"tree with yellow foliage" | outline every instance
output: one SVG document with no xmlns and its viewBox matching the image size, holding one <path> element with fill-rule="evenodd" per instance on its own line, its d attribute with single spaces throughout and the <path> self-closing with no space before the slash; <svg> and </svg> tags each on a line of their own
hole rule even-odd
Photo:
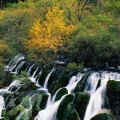
<svg viewBox="0 0 120 120">
<path fill-rule="evenodd" d="M 46 20 L 41 22 L 38 20 L 36 20 L 33 26 L 29 31 L 30 40 L 26 40 L 24 43 L 27 50 L 30 56 L 35 59 L 39 61 L 40 62 L 47 62 L 53 59 L 54 59 L 57 54 L 58 50 L 58 48 L 63 47 L 64 44 L 69 40 L 69 36 L 72 31 L 74 30 L 75 26 L 71 25 L 66 25 L 64 20 L 63 11 L 58 6 L 54 6 L 56 7 L 48 8 L 48 11 L 46 15 Z"/>
</svg>

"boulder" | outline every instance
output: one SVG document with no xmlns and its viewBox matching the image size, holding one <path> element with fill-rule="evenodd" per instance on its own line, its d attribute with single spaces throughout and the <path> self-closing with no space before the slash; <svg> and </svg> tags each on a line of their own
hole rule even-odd
<svg viewBox="0 0 120 120">
<path fill-rule="evenodd" d="M 92 72 L 90 70 L 89 72 L 85 74 L 82 78 L 77 84 L 75 89 L 74 92 L 82 92 L 84 89 L 84 87 L 88 78 Z"/>
<path fill-rule="evenodd" d="M 49 92 L 50 90 L 51 95 L 54 95 L 56 91 L 60 88 L 60 84 L 59 81 L 54 81 L 51 86 Z"/>
<path fill-rule="evenodd" d="M 110 111 L 111 110 L 101 110 L 98 114 L 91 118 L 90 120 L 114 120 L 113 116 Z"/>
<path fill-rule="evenodd" d="M 5 120 L 9 119 L 7 120 L 16 120 L 14 119 L 20 120 L 24 120 L 24 119 L 28 120 L 32 117 L 34 116 L 35 117 L 39 111 L 40 110 L 40 106 L 42 99 L 42 95 L 43 97 L 42 93 L 39 92 L 41 91 L 30 91 L 26 93 L 26 96 L 23 95 L 20 104 L 17 105 L 13 107 L 9 107 L 10 104 L 9 103 L 7 108 L 10 108 L 8 109 L 3 110 L 2 115 L 5 119 Z"/>
<path fill-rule="evenodd" d="M 75 106 L 75 108 L 80 118 L 83 120 L 84 115 L 89 101 L 90 97 L 90 95 L 88 93 L 78 92 L 74 94 L 76 95 L 75 96 L 73 102 Z"/>
<path fill-rule="evenodd" d="M 57 120 L 80 120 L 80 119 L 76 111 L 73 103 L 72 103 L 74 96 L 71 94 L 70 94 L 66 96 L 62 101 L 59 106 L 57 113 Z"/>
<path fill-rule="evenodd" d="M 20 92 L 23 91 L 36 90 L 37 88 L 35 84 L 29 80 L 29 81 L 22 85 L 18 91 Z"/>
<path fill-rule="evenodd" d="M 56 96 L 55 101 L 59 100 L 59 98 L 60 100 L 62 96 L 68 93 L 67 89 L 65 88 L 63 88 L 59 90 Z"/>
<path fill-rule="evenodd" d="M 107 87 L 106 94 L 108 98 L 108 101 L 110 109 L 111 109 L 114 116 L 114 118 L 115 120 L 119 120 L 120 118 L 120 82 L 118 81 L 111 80 L 107 82 Z"/>
</svg>

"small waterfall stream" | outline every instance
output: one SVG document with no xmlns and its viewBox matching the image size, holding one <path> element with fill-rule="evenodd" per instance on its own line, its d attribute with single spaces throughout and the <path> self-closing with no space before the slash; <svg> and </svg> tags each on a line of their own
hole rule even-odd
<svg viewBox="0 0 120 120">
<path fill-rule="evenodd" d="M 48 81 L 50 77 L 50 76 L 54 70 L 54 67 L 49 74 L 47 76 L 43 87 L 45 88 L 43 89 L 47 89 Z"/>
<path fill-rule="evenodd" d="M 9 69 L 9 71 L 13 72 L 14 69 L 20 61 L 25 59 L 25 56 L 21 54 L 19 54 L 13 58 L 6 67 L 10 68 Z"/>
</svg>

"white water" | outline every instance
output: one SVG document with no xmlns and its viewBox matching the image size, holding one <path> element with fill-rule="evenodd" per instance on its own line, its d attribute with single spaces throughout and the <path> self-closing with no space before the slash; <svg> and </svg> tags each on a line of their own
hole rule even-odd
<svg viewBox="0 0 120 120">
<path fill-rule="evenodd" d="M 106 92 L 106 85 L 108 81 L 109 80 L 113 80 L 120 81 L 120 74 L 116 73 L 114 73 L 102 72 L 102 74 L 95 72 L 88 78 L 87 83 L 85 87 L 85 93 L 87 90 L 90 94 L 91 95 L 88 106 L 87 107 L 85 115 L 84 120 L 89 120 L 94 116 L 99 113 L 103 108 L 104 110 L 104 100 Z M 55 100 L 57 93 L 63 88 L 58 89 L 52 98 L 50 93 L 48 93 L 47 85 L 48 87 L 48 81 L 51 75 L 54 70 L 54 67 L 47 76 L 43 87 L 38 89 L 43 90 L 48 94 L 48 100 L 46 106 L 47 107 L 43 110 L 41 110 L 35 118 L 34 120 L 56 120 L 56 117 L 57 111 L 61 102 L 66 96 L 67 95 L 62 96 L 62 97 L 60 100 L 56 101 Z M 12 60 L 10 62 L 6 67 L 11 68 L 8 70 L 12 71 L 15 67 L 16 68 L 15 71 L 16 73 L 19 72 L 19 71 L 23 65 L 24 65 L 25 61 L 22 62 L 18 65 L 19 62 L 24 59 L 24 56 L 20 55 L 18 55 Z M 70 81 L 68 85 L 65 87 L 68 91 L 68 95 L 69 93 L 70 95 L 75 88 L 78 82 L 81 80 L 82 76 L 80 73 L 76 76 L 73 76 Z M 42 87 L 38 84 L 38 80 L 42 72 L 42 69 L 38 75 L 37 76 L 36 74 L 38 70 L 40 68 L 38 67 L 30 78 L 30 80 L 36 84 L 36 86 Z M 9 87 L 2 89 L 0 89 L 0 94 L 6 93 L 4 92 L 10 92 L 10 87 L 13 86 L 18 86 L 18 90 L 21 84 L 16 81 L 14 81 Z M 5 105 L 3 96 L 1 95 L 0 96 L 0 118 L 1 116 L 2 110 L 3 110 Z M 31 65 L 33 66 L 27 67 L 26 71 L 28 71 L 29 76 L 31 72 L 31 71 L 34 66 L 35 65 Z M 98 84 L 100 78 L 101 80 L 100 85 L 98 88 Z M 19 119 L 21 115 L 22 115 L 24 111 L 18 117 Z M 30 107 L 31 108 L 27 110 L 29 110 L 32 108 Z M 29 100 L 31 101 L 30 98 Z M 36 78 L 35 76 L 36 75 Z"/>
<path fill-rule="evenodd" d="M 34 120 L 56 120 L 56 117 L 57 111 L 62 100 L 69 94 L 71 94 L 72 90 L 74 90 L 77 84 L 81 79 L 83 75 L 83 74 L 78 73 L 78 75 L 77 76 L 73 76 L 66 87 L 64 87 L 68 90 L 68 94 L 67 94 L 63 96 L 62 97 L 60 100 L 56 101 L 55 100 L 57 93 L 63 88 L 60 88 L 60 89 L 56 91 L 55 95 L 51 98 L 51 94 L 49 92 L 48 95 L 49 96 L 48 99 L 47 104 L 45 109 L 40 111 L 37 116 L 36 116 Z"/>
<path fill-rule="evenodd" d="M 5 104 L 3 96 L 0 96 L 0 118 L 3 118 L 1 117 L 2 115 L 2 111 L 5 105 Z"/>
<path fill-rule="evenodd" d="M 9 71 L 13 71 L 13 69 L 17 66 L 18 62 L 26 58 L 21 54 L 19 54 L 13 58 L 9 63 L 6 67 L 5 65 L 5 67 L 9 68 Z"/>
<path fill-rule="evenodd" d="M 19 72 L 21 68 L 26 62 L 27 61 L 22 61 L 17 67 L 15 70 L 15 72 L 10 72 L 13 73 L 19 73 Z"/>
<path fill-rule="evenodd" d="M 85 91 L 89 91 L 91 95 L 88 106 L 87 105 L 87 109 L 85 115 L 84 120 L 89 120 L 94 116 L 99 113 L 103 108 L 104 110 L 104 100 L 106 92 L 106 85 L 109 79 L 110 80 L 120 80 L 120 74 L 116 73 L 110 73 L 104 72 L 100 75 L 99 73 L 94 73 L 88 78 L 87 83 L 88 83 L 85 89 Z M 99 88 L 97 90 L 97 86 L 99 79 L 101 79 L 101 83 Z"/>
<path fill-rule="evenodd" d="M 32 76 L 34 79 L 35 77 L 35 76 L 39 68 L 38 66 Z"/>
<path fill-rule="evenodd" d="M 30 65 L 32 66 L 28 69 L 27 73 L 30 77 L 32 75 L 30 73 L 32 69 L 35 65 L 34 63 L 33 65 Z"/>
<path fill-rule="evenodd" d="M 33 84 L 34 82 L 37 87 L 41 87 L 41 85 L 39 85 L 39 77 L 41 76 L 42 72 L 42 70 L 40 71 L 36 77 L 35 76 L 36 72 L 38 71 L 39 67 L 38 67 L 33 74 L 31 78 L 30 76 L 29 79 L 33 82 Z"/>
<path fill-rule="evenodd" d="M 44 87 L 44 89 L 47 89 L 48 81 L 52 73 L 55 69 L 54 67 L 47 76 L 45 80 Z"/>
<path fill-rule="evenodd" d="M 19 81 L 16 80 L 12 82 L 8 87 L 1 89 L 0 90 L 0 118 L 3 118 L 1 117 L 2 113 L 2 109 L 3 110 L 5 106 L 5 102 L 3 96 L 4 93 L 14 93 L 10 91 L 10 88 L 13 86 L 15 86 L 19 89 L 21 85 Z M 16 89 L 16 91 L 17 91 L 17 90 Z"/>
</svg>

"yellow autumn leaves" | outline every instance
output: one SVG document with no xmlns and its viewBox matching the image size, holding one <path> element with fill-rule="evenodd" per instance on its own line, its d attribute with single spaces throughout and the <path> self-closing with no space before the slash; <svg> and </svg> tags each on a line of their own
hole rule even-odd
<svg viewBox="0 0 120 120">
<path fill-rule="evenodd" d="M 58 6 L 54 6 L 56 7 L 48 8 L 48 11 L 46 15 L 46 20 L 42 21 L 38 20 L 36 20 L 33 26 L 29 31 L 30 40 L 25 41 L 25 45 L 27 50 L 31 56 L 35 57 L 35 59 L 37 58 L 39 59 L 40 57 L 43 61 L 46 56 L 51 57 L 53 58 L 58 51 L 59 46 L 60 47 L 64 47 L 62 46 L 69 40 L 69 36 L 71 33 L 75 28 L 75 26 L 73 25 L 66 25 L 64 20 L 63 11 Z M 48 59 L 45 61 L 49 61 Z"/>
</svg>

